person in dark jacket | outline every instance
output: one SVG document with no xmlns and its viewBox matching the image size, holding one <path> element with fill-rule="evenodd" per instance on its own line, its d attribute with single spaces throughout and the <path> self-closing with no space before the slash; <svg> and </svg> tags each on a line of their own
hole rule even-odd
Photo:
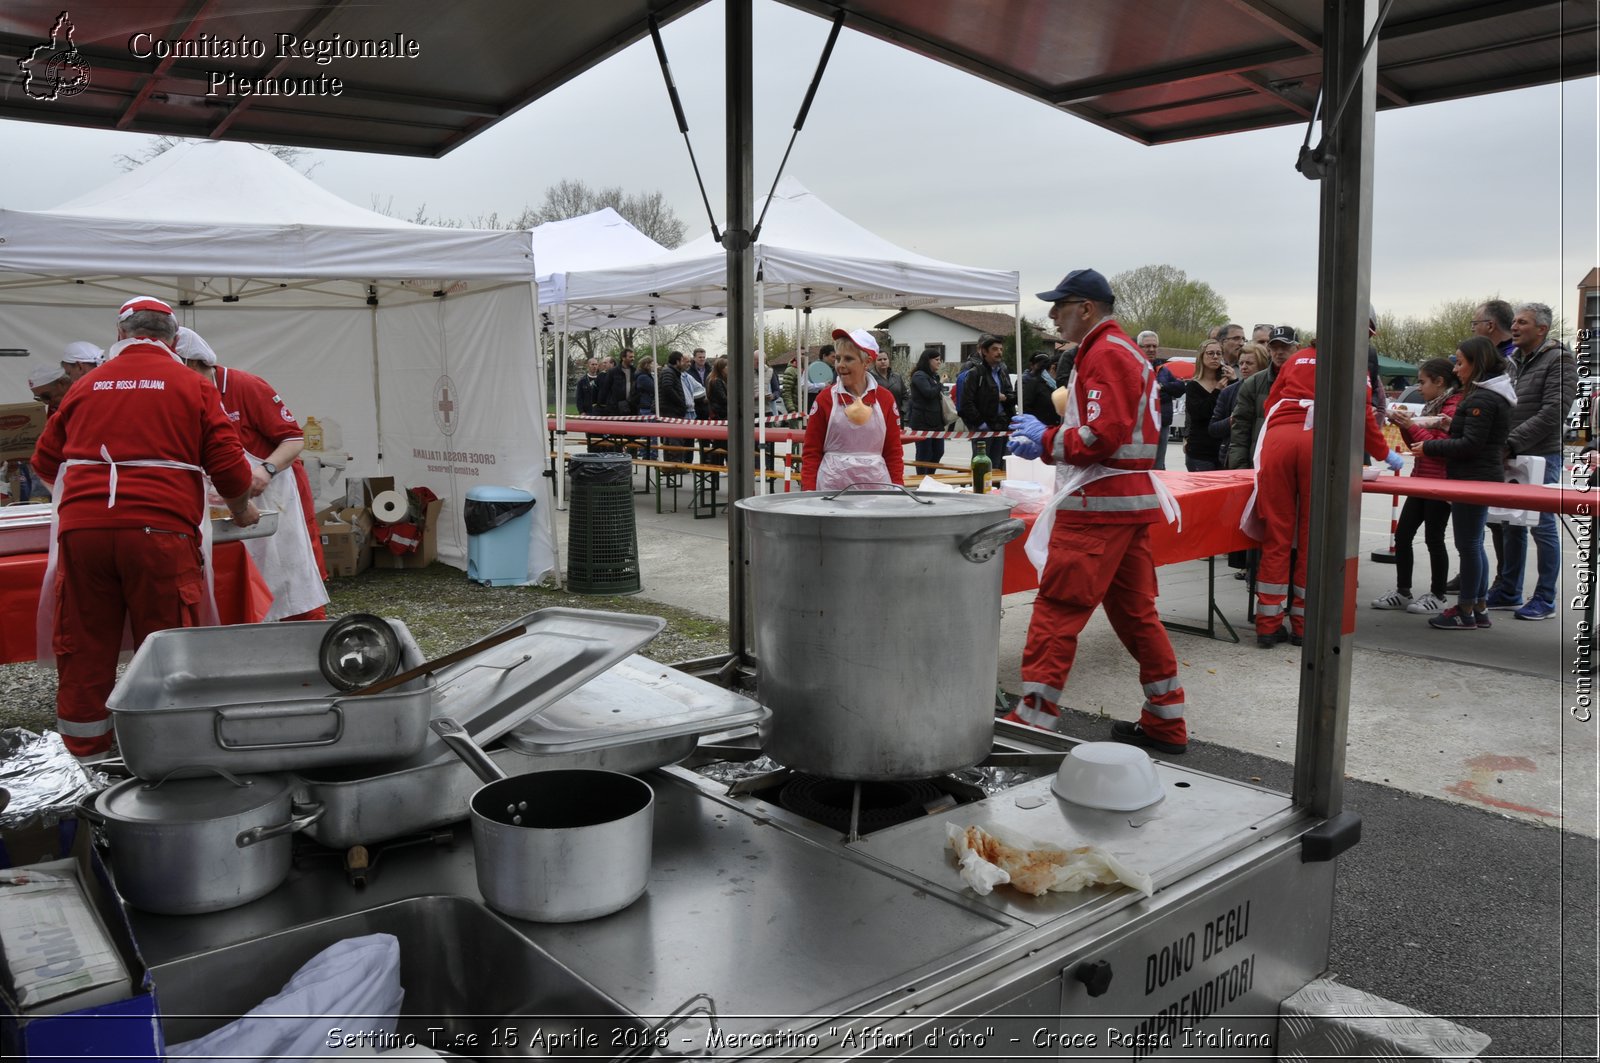
<svg viewBox="0 0 1600 1063">
<path fill-rule="evenodd" d="M 599 363 L 597 359 L 591 358 L 587 360 L 586 373 L 576 384 L 575 402 L 577 412 L 581 417 L 596 412 L 600 379 L 598 372 Z"/>
<path fill-rule="evenodd" d="M 1513 356 L 1515 397 L 1506 457 L 1543 456 L 1545 483 L 1558 483 L 1563 462 L 1563 422 L 1577 395 L 1577 372 L 1573 355 L 1563 344 L 1549 336 L 1554 314 L 1545 304 L 1531 303 L 1517 307 L 1510 332 L 1517 345 Z M 1515 617 L 1522 620 L 1548 620 L 1556 614 L 1555 598 L 1561 562 L 1561 546 L 1556 514 L 1546 512 L 1532 530 L 1511 524 L 1503 526 L 1501 569 L 1490 597 L 1491 608 L 1515 608 Z M 1533 595 L 1522 605 L 1529 531 L 1537 549 L 1536 582 Z"/>
<path fill-rule="evenodd" d="M 711 364 L 706 385 L 708 411 L 710 420 L 726 422 L 728 417 L 728 379 L 729 365 L 727 357 L 720 357 Z M 708 464 L 726 465 L 727 444 L 722 440 L 705 440 L 708 446 L 704 451 L 703 461 Z"/>
<path fill-rule="evenodd" d="M 1069 384 L 1074 366 L 1078 345 L 1074 343 L 1059 342 L 1055 343 L 1055 361 L 1053 374 L 1058 386 L 1065 386 Z"/>
<path fill-rule="evenodd" d="M 1219 469 L 1229 468 L 1228 457 L 1231 435 L 1231 421 L 1241 387 L 1246 379 L 1252 376 L 1265 365 L 1269 357 L 1264 347 L 1251 343 L 1241 349 L 1235 369 L 1236 379 L 1219 391 L 1208 430 L 1213 439 L 1217 441 L 1217 460 Z"/>
<path fill-rule="evenodd" d="M 1022 412 L 1033 416 L 1052 428 L 1062 422 L 1056 410 L 1052 396 L 1058 383 L 1049 370 L 1053 355 L 1049 352 L 1039 351 L 1032 356 L 1029 370 L 1023 375 L 1021 387 L 1022 395 Z"/>
<path fill-rule="evenodd" d="M 1423 441 L 1421 448 L 1424 456 L 1444 459 L 1447 479 L 1504 482 L 1503 466 L 1516 391 L 1504 373 L 1505 361 L 1489 340 L 1475 335 L 1458 344 L 1454 370 L 1463 392 L 1450 423 L 1449 438 Z M 1451 502 L 1451 518 L 1454 539 L 1461 565 L 1457 604 L 1428 619 L 1431 627 L 1447 630 L 1470 630 L 1491 627 L 1486 601 L 1489 575 L 1483 540 L 1487 507 L 1481 504 Z"/>
<path fill-rule="evenodd" d="M 1003 345 L 997 337 L 987 335 L 980 338 L 978 346 L 979 363 L 964 374 L 960 390 L 959 415 L 969 431 L 1006 432 L 1016 409 L 1016 395 L 1003 363 Z M 1007 438 L 1002 435 L 993 438 L 972 441 L 975 447 L 981 444 L 985 447 L 994 470 L 1004 469 L 1007 450 Z"/>
<path fill-rule="evenodd" d="M 599 405 L 604 412 L 616 416 L 627 416 L 637 411 L 633 395 L 634 385 L 634 366 L 635 352 L 630 348 L 624 348 L 618 357 L 616 365 L 606 374 L 600 387 Z"/>
<path fill-rule="evenodd" d="M 943 386 L 940 374 L 943 359 L 938 350 L 932 347 L 923 349 L 910 378 L 907 427 L 913 430 L 932 431 L 945 431 L 950 429 L 943 415 Z M 915 463 L 933 465 L 942 461 L 945 449 L 945 440 L 941 438 L 916 440 L 914 457 Z M 935 470 L 922 468 L 918 470 L 925 474 Z"/>
<path fill-rule="evenodd" d="M 1219 341 L 1208 340 L 1202 346 L 1198 356 L 1194 376 L 1186 383 L 1185 406 L 1189 429 L 1184 446 L 1187 471 L 1194 472 L 1214 471 L 1220 468 L 1217 451 L 1218 443 L 1209 430 L 1219 393 L 1224 385 L 1222 345 Z"/>
<path fill-rule="evenodd" d="M 908 415 L 909 393 L 905 379 L 894 371 L 889 354 L 880 354 L 869 371 L 878 385 L 887 389 L 895 401 L 896 411 L 903 426 Z"/>
</svg>

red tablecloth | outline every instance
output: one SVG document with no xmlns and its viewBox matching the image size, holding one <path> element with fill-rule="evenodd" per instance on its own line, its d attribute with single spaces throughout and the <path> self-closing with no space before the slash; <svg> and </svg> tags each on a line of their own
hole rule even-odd
<svg viewBox="0 0 1600 1063">
<path fill-rule="evenodd" d="M 39 593 L 47 563 L 47 555 L 42 553 L 0 556 L 0 662 L 7 663 L 36 659 L 35 632 Z M 264 618 L 272 603 L 271 591 L 240 542 L 218 544 L 214 549 L 215 589 L 219 614 L 223 624 L 256 623 Z"/>
<path fill-rule="evenodd" d="M 1441 500 L 1566 514 L 1576 516 L 1594 516 L 1600 488 L 1581 489 L 1570 485 L 1563 487 L 1456 480 L 1422 477 L 1385 475 L 1362 484 L 1363 493 L 1372 494 L 1416 496 Z"/>
<path fill-rule="evenodd" d="M 1166 471 L 1158 474 L 1177 498 L 1182 510 L 1182 530 L 1174 523 L 1159 522 L 1151 526 L 1151 546 L 1156 565 L 1161 566 L 1255 547 L 1259 544 L 1239 530 L 1239 523 L 1253 486 L 1253 470 L 1233 470 L 1204 473 Z M 1002 592 L 1007 594 L 1037 588 L 1037 575 L 1024 550 L 1026 534 L 1006 545 Z M 1031 531 L 1036 514 L 1020 515 Z"/>
</svg>

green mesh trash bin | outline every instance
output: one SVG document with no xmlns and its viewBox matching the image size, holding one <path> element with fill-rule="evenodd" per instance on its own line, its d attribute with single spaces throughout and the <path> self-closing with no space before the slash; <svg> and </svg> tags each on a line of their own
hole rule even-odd
<svg viewBox="0 0 1600 1063">
<path fill-rule="evenodd" d="M 575 454 L 570 461 L 571 490 L 569 508 L 567 585 L 574 592 L 592 594 L 627 594 L 642 590 L 634 513 L 631 460 L 627 455 L 601 454 Z"/>
</svg>

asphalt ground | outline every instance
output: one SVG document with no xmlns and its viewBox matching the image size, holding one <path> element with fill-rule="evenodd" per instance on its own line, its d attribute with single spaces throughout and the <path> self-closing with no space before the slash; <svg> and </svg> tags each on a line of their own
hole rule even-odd
<svg viewBox="0 0 1600 1063">
<path fill-rule="evenodd" d="M 1371 552 L 1388 548 L 1388 499 L 1368 496 L 1364 502 L 1344 806 L 1363 815 L 1363 841 L 1341 858 L 1329 976 L 1403 1005 L 1456 1020 L 1493 1037 L 1484 1059 L 1594 1059 L 1597 1051 L 1597 888 L 1600 754 L 1595 725 L 1572 717 L 1574 645 L 1581 616 L 1567 608 L 1555 620 L 1528 624 L 1499 611 L 1489 632 L 1435 632 L 1417 615 L 1373 610 L 1366 603 L 1393 588 L 1393 568 L 1370 561 Z M 1214 592 L 1221 609 L 1245 640 L 1237 644 L 1180 632 L 1172 635 L 1190 705 L 1191 742 L 1185 766 L 1286 791 L 1291 788 L 1300 650 L 1257 650 L 1247 624 L 1244 591 L 1219 560 Z M 693 520 L 684 488 L 676 512 L 656 513 L 653 494 L 635 499 L 644 597 L 724 620 L 728 609 L 726 520 Z M 1080 738 L 1104 739 L 1109 719 L 1136 716 L 1139 693 L 1133 664 L 1098 612 L 1082 635 L 1077 666 L 1067 688 L 1062 730 Z M 1160 569 L 1162 617 L 1171 620 L 1204 621 L 1209 579 L 1204 561 Z M 999 680 L 1014 693 L 1033 595 L 1003 598 Z M 1572 538 L 1564 532 L 1563 602 L 1575 585 L 1578 559 Z M 564 514 L 559 524 L 563 550 L 569 531 Z M 945 460 L 962 461 L 957 440 Z"/>
</svg>

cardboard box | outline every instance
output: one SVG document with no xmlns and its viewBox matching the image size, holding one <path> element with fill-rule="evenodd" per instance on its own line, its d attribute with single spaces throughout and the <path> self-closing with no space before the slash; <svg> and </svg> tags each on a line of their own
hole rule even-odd
<svg viewBox="0 0 1600 1063">
<path fill-rule="evenodd" d="M 330 507 L 318 512 L 317 518 L 324 557 L 330 577 L 349 577 L 364 571 L 373 565 L 372 516 L 366 509 L 348 507 L 341 509 Z"/>
<path fill-rule="evenodd" d="M 437 532 L 443 501 L 436 499 L 428 504 L 422 520 L 420 545 L 415 552 L 397 555 L 380 546 L 373 553 L 372 565 L 377 568 L 398 569 L 421 569 L 434 562 L 437 556 Z"/>
<path fill-rule="evenodd" d="M 27 460 L 31 457 L 38 440 L 43 431 L 48 413 L 47 408 L 43 403 L 33 402 L 0 405 L 0 461 Z"/>
<path fill-rule="evenodd" d="M 90 843 L 90 832 L 85 826 L 78 831 L 71 859 L 55 865 L 35 863 L 26 870 L 64 866 L 74 868 L 92 921 L 108 943 L 124 976 L 115 980 L 83 979 L 100 983 L 70 997 L 57 997 L 31 1008 L 14 1000 L 9 977 L 0 986 L 0 1052 L 8 1058 L 63 1058 L 127 1061 L 163 1058 L 165 1050 L 154 987 L 135 944 L 125 908 L 101 859 Z M 21 906 L 8 904 L 8 910 L 17 911 Z"/>
</svg>

